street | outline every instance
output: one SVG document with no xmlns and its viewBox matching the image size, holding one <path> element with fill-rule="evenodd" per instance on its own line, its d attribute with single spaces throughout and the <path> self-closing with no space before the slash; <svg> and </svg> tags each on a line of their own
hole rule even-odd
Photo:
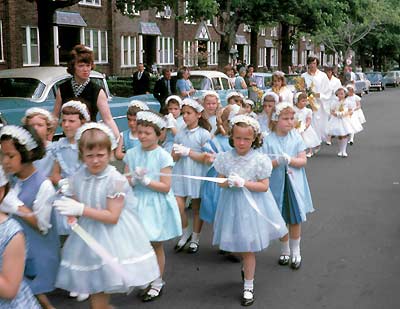
<svg viewBox="0 0 400 309">
<path fill-rule="evenodd" d="M 387 88 L 385 92 L 372 92 L 363 98 L 363 109 L 367 119 L 364 130 L 356 136 L 354 145 L 348 147 L 349 158 L 337 158 L 337 140 L 330 146 L 324 146 L 317 156 L 310 159 L 306 170 L 316 211 L 308 217 L 308 221 L 304 224 L 301 246 L 303 261 L 302 267 L 297 271 L 278 265 L 279 245 L 276 241 L 266 250 L 258 254 L 255 281 L 255 302 L 252 308 L 297 308 L 400 308 L 400 299 L 397 293 L 400 275 L 400 204 L 400 168 L 399 164 L 400 142 L 399 118 L 400 112 L 400 89 Z M 166 273 L 164 277 L 166 284 L 162 297 L 152 303 L 142 303 L 135 292 L 129 295 L 117 295 L 112 297 L 112 304 L 118 308 L 144 307 L 149 308 L 239 308 L 243 288 L 240 273 L 240 264 L 231 263 L 218 253 L 218 248 L 211 246 L 212 226 L 204 224 L 199 253 L 192 255 L 172 252 L 176 240 L 166 243 Z M 89 308 L 89 301 L 79 303 L 66 297 L 68 293 L 58 290 L 49 296 L 56 308 Z"/>
</svg>

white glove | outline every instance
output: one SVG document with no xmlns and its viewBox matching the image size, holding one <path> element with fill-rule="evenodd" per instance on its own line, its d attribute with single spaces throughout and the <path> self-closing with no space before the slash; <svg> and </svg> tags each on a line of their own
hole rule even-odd
<svg viewBox="0 0 400 309">
<path fill-rule="evenodd" d="M 62 179 L 58 182 L 59 191 L 65 196 L 73 196 L 73 195 L 70 184 L 69 185 L 69 180 L 66 178 Z"/>
<path fill-rule="evenodd" d="M 62 196 L 59 200 L 54 201 L 53 205 L 60 213 L 61 214 L 67 216 L 82 216 L 84 209 L 85 205 L 71 198 Z"/>
<path fill-rule="evenodd" d="M 19 206 L 23 206 L 24 204 L 18 197 L 16 192 L 14 189 L 10 189 L 10 190 L 4 198 L 2 202 L 0 204 L 0 211 L 3 212 L 10 214 L 15 214 L 18 212 L 18 208 Z"/>
<path fill-rule="evenodd" d="M 231 173 L 228 178 L 228 183 L 229 187 L 237 187 L 241 188 L 244 187 L 245 181 L 246 180 L 240 177 L 240 176 L 235 173 Z"/>
<path fill-rule="evenodd" d="M 291 161 L 291 157 L 288 154 L 284 153 L 277 158 L 278 165 L 283 165 L 281 164 L 288 165 L 289 165 Z"/>
<path fill-rule="evenodd" d="M 147 186 L 150 184 L 151 180 L 147 175 L 146 177 L 147 171 L 145 168 L 140 167 L 136 167 L 134 172 L 133 175 L 134 178 L 144 185 Z"/>
<path fill-rule="evenodd" d="M 337 111 L 339 112 L 336 113 L 338 118 L 342 118 L 344 114 L 344 112 Z"/>
<path fill-rule="evenodd" d="M 181 144 L 174 144 L 173 147 L 174 152 L 182 156 L 189 156 L 191 148 L 184 146 Z"/>
<path fill-rule="evenodd" d="M 177 127 L 177 121 L 172 114 L 173 113 L 169 113 L 169 114 L 165 116 L 166 124 L 166 128 L 173 128 Z"/>
</svg>

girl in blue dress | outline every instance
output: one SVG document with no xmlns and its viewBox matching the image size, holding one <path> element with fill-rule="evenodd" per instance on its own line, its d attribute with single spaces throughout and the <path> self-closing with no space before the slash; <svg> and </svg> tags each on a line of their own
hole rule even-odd
<svg viewBox="0 0 400 309">
<path fill-rule="evenodd" d="M 115 155 L 116 159 L 121 160 L 124 158 L 126 152 L 130 149 L 136 146 L 140 145 L 137 135 L 137 113 L 141 111 L 150 110 L 146 103 L 138 100 L 134 100 L 130 102 L 127 112 L 128 129 L 120 133 L 120 137 L 118 143 L 117 149 L 115 151 Z"/>
<path fill-rule="evenodd" d="M 84 242 L 76 233 L 72 233 L 68 238 L 63 248 L 62 257 L 56 283 L 57 287 L 70 291 L 90 294 L 91 308 L 108 308 L 110 298 L 109 294 L 127 292 L 133 287 L 145 285 L 159 277 L 159 271 L 156 257 L 145 232 L 133 211 L 136 201 L 129 184 L 125 177 L 109 164 L 112 152 L 117 145 L 111 129 L 101 123 L 87 123 L 79 129 L 76 135 L 80 157 L 86 166 L 68 179 L 73 198 L 65 197 L 55 201 L 54 205 L 62 215 L 73 217 L 79 217 L 78 224 L 91 235 L 96 238 L 97 242 L 114 258 L 120 271 L 116 272 L 115 267 L 107 263 Z M 69 218 L 69 222 L 74 223 L 75 218 Z"/>
<path fill-rule="evenodd" d="M 246 115 L 237 115 L 231 119 L 230 143 L 235 149 L 217 155 L 214 166 L 220 177 L 228 179 L 221 184 L 222 188 L 215 217 L 214 226 L 213 244 L 218 245 L 221 250 L 240 253 L 243 260 L 243 266 L 242 273 L 244 281 L 244 288 L 241 305 L 248 306 L 254 302 L 254 289 L 253 284 L 256 264 L 255 253 L 267 248 L 271 240 L 284 236 L 288 232 L 273 197 L 269 190 L 269 178 L 271 174 L 272 166 L 271 161 L 268 156 L 254 149 L 261 147 L 262 139 L 258 121 Z"/>
<path fill-rule="evenodd" d="M 288 265 L 290 261 L 291 268 L 298 269 L 301 265 L 302 258 L 300 252 L 301 223 L 306 221 L 306 214 L 314 211 L 309 187 L 305 171 L 305 166 L 307 162 L 306 151 L 307 147 L 304 143 L 300 134 L 294 128 L 294 117 L 295 111 L 290 103 L 282 102 L 277 105 L 273 114 L 270 125 L 271 133 L 264 140 L 263 151 L 268 154 L 278 155 L 272 162 L 274 168 L 272 172 L 270 188 L 285 221 L 289 228 L 289 234 L 281 239 L 281 254 L 278 261 L 280 265 Z"/>
<path fill-rule="evenodd" d="M 217 112 L 221 109 L 221 105 L 219 95 L 214 91 L 209 90 L 204 93 L 203 96 L 202 100 L 203 100 L 204 113 L 211 126 L 211 134 L 213 135 L 217 129 Z"/>
<path fill-rule="evenodd" d="M 165 283 L 162 278 L 165 267 L 165 256 L 163 246 L 163 242 L 181 235 L 182 233 L 181 222 L 178 205 L 171 189 L 171 177 L 164 174 L 171 174 L 173 163 L 171 155 L 158 145 L 159 138 L 166 124 L 163 116 L 150 111 L 145 111 L 137 113 L 138 136 L 141 146 L 128 150 L 123 161 L 127 164 L 124 171 L 131 173 L 131 183 L 133 187 L 133 191 L 137 200 L 134 210 L 143 225 L 157 256 L 160 273 L 160 277 L 153 281 L 147 291 L 143 296 L 143 301 L 150 301 L 159 297 Z"/>
<path fill-rule="evenodd" d="M 211 127 L 208 121 L 203 117 L 202 113 L 204 109 L 197 101 L 189 98 L 183 100 L 182 105 L 182 112 L 186 127 L 178 132 L 175 137 L 172 154 L 175 164 L 173 168 L 173 174 L 178 174 L 198 176 L 205 176 L 208 170 L 208 166 L 205 161 L 207 157 L 202 148 L 211 138 L 210 131 Z M 186 243 L 190 241 L 188 253 L 196 253 L 199 248 L 199 241 L 202 224 L 199 214 L 200 204 L 200 192 L 201 182 L 197 180 L 188 179 L 181 177 L 174 177 L 172 184 L 173 191 L 176 197 L 181 216 L 183 233 L 175 248 L 178 253 L 185 247 Z M 192 199 L 193 223 L 193 233 L 190 232 L 187 217 L 185 213 L 185 205 L 187 197 Z"/>
<path fill-rule="evenodd" d="M 59 266 L 59 252 L 60 248 L 59 239 L 57 233 L 57 225 L 52 206 L 52 202 L 55 195 L 55 190 L 50 180 L 45 177 L 40 171 L 35 168 L 33 161 L 41 159 L 45 153 L 45 149 L 41 140 L 36 133 L 34 129 L 28 126 L 21 127 L 12 125 L 9 125 L 2 128 L 0 132 L 0 137 L 2 153 L 2 162 L 5 172 L 14 176 L 13 183 L 13 187 L 23 205 L 18 207 L 18 216 L 14 217 L 22 227 L 29 245 L 28 254 L 28 259 L 32 261 L 36 276 L 28 281 L 29 286 L 43 308 L 49 309 L 54 308 L 45 294 L 54 290 L 55 277 Z"/>
<path fill-rule="evenodd" d="M 8 180 L 0 164 L 0 308 L 27 309 L 41 309 L 24 278 L 24 270 L 27 247 L 23 230 L 20 224 L 15 220 L 6 215 L 18 212 L 18 208 L 24 204 L 18 198 L 14 190 L 9 187 Z"/>
<path fill-rule="evenodd" d="M 270 133 L 269 124 L 275 105 L 279 103 L 279 96 L 275 93 L 271 91 L 265 92 L 262 98 L 263 107 L 263 111 L 258 115 L 257 119 L 260 125 L 260 128 L 263 133 L 264 136 L 269 134 Z"/>
<path fill-rule="evenodd" d="M 48 178 L 52 173 L 54 161 L 54 157 L 52 151 L 54 145 L 51 141 L 57 125 L 57 123 L 53 115 L 48 111 L 44 109 L 36 107 L 33 107 L 26 110 L 25 116 L 22 120 L 23 125 L 28 125 L 34 128 L 41 139 L 46 148 L 46 152 L 45 156 L 41 159 L 34 162 L 35 167 L 43 173 Z"/>
<path fill-rule="evenodd" d="M 169 154 L 170 152 L 171 154 L 175 136 L 178 132 L 178 131 L 186 126 L 181 115 L 182 99 L 176 95 L 172 95 L 167 98 L 165 102 L 168 113 L 165 117 L 166 121 L 166 136 L 162 146 Z"/>
</svg>

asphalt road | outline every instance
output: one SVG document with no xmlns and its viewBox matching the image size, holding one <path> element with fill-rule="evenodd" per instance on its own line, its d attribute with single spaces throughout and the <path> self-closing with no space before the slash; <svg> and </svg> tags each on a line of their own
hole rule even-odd
<svg viewBox="0 0 400 309">
<path fill-rule="evenodd" d="M 400 152 L 400 128 L 399 124 L 400 106 L 400 90 L 390 88 L 382 93 L 374 92 L 363 98 L 363 109 L 367 119 L 365 130 L 356 136 L 354 145 L 348 147 L 348 159 L 338 158 L 336 141 L 330 146 L 324 146 L 320 153 L 309 161 L 307 172 L 316 211 L 308 217 L 308 221 L 303 225 L 302 246 L 303 267 L 297 271 L 278 265 L 279 245 L 275 243 L 258 255 L 255 282 L 255 302 L 252 308 L 313 308 L 400 308 L 399 288 L 400 284 L 400 184 L 399 156 Z M 136 294 L 112 296 L 112 304 L 118 308 L 144 307 L 149 308 L 239 308 L 242 289 L 239 264 L 230 263 L 217 253 L 217 248 L 211 246 L 212 228 L 205 224 L 199 252 L 195 255 L 173 253 L 174 242 L 168 242 L 166 246 L 167 264 L 165 278 L 167 284 L 162 297 L 152 303 L 142 303 Z M 49 296 L 57 308 L 89 308 L 89 302 L 78 303 L 68 298 L 66 292 L 56 291 Z"/>
</svg>

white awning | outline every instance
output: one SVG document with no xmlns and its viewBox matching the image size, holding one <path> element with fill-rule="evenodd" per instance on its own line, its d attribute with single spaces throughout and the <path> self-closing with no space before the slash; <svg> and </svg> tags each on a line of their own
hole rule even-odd
<svg viewBox="0 0 400 309">
<path fill-rule="evenodd" d="M 270 48 L 274 47 L 273 41 L 269 39 L 265 39 L 265 47 Z"/>
<path fill-rule="evenodd" d="M 235 44 L 240 45 L 248 45 L 248 43 L 245 36 L 243 35 L 236 35 Z"/>
<path fill-rule="evenodd" d="M 54 24 L 60 25 L 73 26 L 82 27 L 86 27 L 87 25 L 80 14 L 75 12 L 74 12 L 55 11 L 54 15 L 53 16 L 53 20 Z"/>
<path fill-rule="evenodd" d="M 162 34 L 157 24 L 153 22 L 140 22 L 139 27 L 139 33 L 146 35 L 153 35 L 158 36 L 162 35 Z"/>
</svg>

